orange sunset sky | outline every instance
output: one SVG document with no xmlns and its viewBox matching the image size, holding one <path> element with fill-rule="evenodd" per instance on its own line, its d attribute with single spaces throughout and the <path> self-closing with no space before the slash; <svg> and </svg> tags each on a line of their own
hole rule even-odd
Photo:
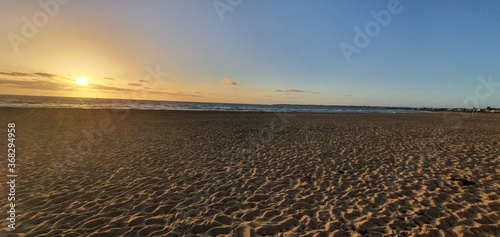
<svg viewBox="0 0 500 237">
<path fill-rule="evenodd" d="M 423 1 L 397 1 L 397 5 L 390 6 L 387 1 L 316 1 L 304 5 L 302 1 L 243 1 L 233 6 L 227 5 L 223 12 L 210 1 L 74 1 L 61 0 L 21 1 L 0 2 L 0 56 L 0 94 L 187 101 L 274 104 L 272 103 L 452 107 L 473 107 L 500 106 L 499 54 L 498 39 L 500 32 L 498 23 L 499 1 L 473 2 L 458 4 L 435 3 Z M 77 78 L 86 78 L 87 83 L 76 83 Z M 475 97 L 473 105 L 466 98 Z M 354 51 L 346 52 L 346 44 Z"/>
</svg>

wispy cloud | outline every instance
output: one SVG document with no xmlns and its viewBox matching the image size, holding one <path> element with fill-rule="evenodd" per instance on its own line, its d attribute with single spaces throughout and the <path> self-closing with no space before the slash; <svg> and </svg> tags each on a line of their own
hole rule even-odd
<svg viewBox="0 0 500 237">
<path fill-rule="evenodd" d="M 90 83 L 84 87 L 75 85 L 74 81 L 63 76 L 55 74 L 39 72 L 34 73 L 16 72 L 0 72 L 0 88 L 3 88 L 7 86 L 17 88 L 51 91 L 71 91 L 75 92 L 85 90 L 97 90 L 109 92 L 120 92 L 118 93 L 136 92 L 138 87 L 142 87 L 142 89 L 147 90 L 147 93 L 162 95 L 186 97 L 202 97 L 204 93 L 198 92 L 189 93 L 187 92 L 178 92 L 155 90 L 151 90 L 151 88 L 139 83 L 126 83 L 135 88 L 130 88 L 106 85 L 95 83 Z M 104 80 L 116 80 L 110 77 L 105 77 Z M 146 80 L 137 80 L 140 82 L 150 82 Z M 62 80 L 54 80 L 56 79 L 64 79 Z"/>
<path fill-rule="evenodd" d="M 156 94 L 164 95 L 177 96 L 194 97 L 202 97 L 202 95 L 196 94 L 187 93 L 183 92 L 177 92 L 159 91 L 150 91 L 147 93 Z"/>
<path fill-rule="evenodd" d="M 91 83 L 84 87 L 79 87 L 74 84 L 74 80 L 65 77 L 57 74 L 38 72 L 33 73 L 19 72 L 0 72 L 0 76 L 4 76 L 6 78 L 0 78 L 0 85 L 2 85 L 20 88 L 29 89 L 40 90 L 55 91 L 59 90 L 68 91 L 79 91 L 83 89 L 87 89 L 102 90 L 113 92 L 131 92 L 135 89 L 121 88 L 122 87 L 108 86 Z"/>
<path fill-rule="evenodd" d="M 0 75 L 11 77 L 20 78 L 40 78 L 49 79 L 55 81 L 73 81 L 73 80 L 63 76 L 57 74 L 41 72 L 28 73 L 24 72 L 0 72 Z"/>
<path fill-rule="evenodd" d="M 307 93 L 318 94 L 318 92 L 310 91 L 306 90 L 294 89 L 276 89 L 278 90 L 274 90 L 274 92 L 285 93 Z"/>
<path fill-rule="evenodd" d="M 46 73 L 39 72 L 35 72 L 37 73 L 33 73 L 34 75 L 47 78 L 51 78 L 62 77 L 56 74 Z"/>
<path fill-rule="evenodd" d="M 0 85 L 8 85 L 20 88 L 34 89 L 41 90 L 51 90 L 49 91 L 57 90 L 74 91 L 73 87 L 66 83 L 55 82 L 38 80 L 37 79 L 28 81 L 29 80 L 16 80 L 0 79 Z"/>
<path fill-rule="evenodd" d="M 302 93 L 307 91 L 296 89 L 288 89 L 284 90 L 278 89 L 279 90 L 275 90 L 275 92 L 285 92 L 298 93 Z"/>
<path fill-rule="evenodd" d="M 7 85 L 16 87 L 21 88 L 39 90 L 43 90 L 54 91 L 58 90 L 71 91 L 78 91 L 82 89 L 87 89 L 102 90 L 114 92 L 131 92 L 136 90 L 130 89 L 111 86 L 107 86 L 98 84 L 89 84 L 84 88 L 75 86 L 73 83 L 65 83 L 48 81 L 36 80 L 20 80 L 0 79 L 0 85 Z"/>
<path fill-rule="evenodd" d="M 112 86 L 106 86 L 98 84 L 89 84 L 85 87 L 89 88 L 87 89 L 103 90 L 114 92 L 132 92 L 137 90 L 135 89 L 131 89 L 118 87 Z"/>
<path fill-rule="evenodd" d="M 222 79 L 219 83 L 220 84 L 232 86 L 236 86 L 240 85 L 233 80 L 228 78 L 226 78 Z"/>
<path fill-rule="evenodd" d="M 17 77 L 25 77 L 31 76 L 35 75 L 31 73 L 15 72 L 0 72 L 0 75 L 12 76 Z"/>
</svg>

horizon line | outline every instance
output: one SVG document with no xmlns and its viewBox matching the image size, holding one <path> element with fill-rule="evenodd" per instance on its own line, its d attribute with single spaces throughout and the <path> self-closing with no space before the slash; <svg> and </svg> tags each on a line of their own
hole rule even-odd
<svg viewBox="0 0 500 237">
<path fill-rule="evenodd" d="M 60 96 L 28 95 L 0 94 L 0 96 L 14 96 L 37 97 L 60 98 L 70 98 L 93 99 L 97 99 L 120 100 L 127 101 L 125 100 L 134 101 L 144 101 L 167 102 L 192 103 L 220 104 L 245 105 L 277 106 L 322 106 L 326 107 L 330 106 L 335 107 L 362 107 L 377 108 L 410 109 L 432 109 L 430 110 L 441 109 L 485 109 L 489 108 L 494 109 L 498 109 L 495 107 L 487 106 L 483 108 L 479 108 L 451 107 L 437 107 L 419 106 L 421 107 L 413 106 L 398 106 L 376 105 L 352 105 L 330 104 L 272 104 L 250 103 L 222 102 L 215 102 L 211 101 L 207 102 L 186 101 L 170 100 L 164 100 L 142 99 L 132 99 L 101 97 L 103 98 L 96 97 Z"/>
</svg>

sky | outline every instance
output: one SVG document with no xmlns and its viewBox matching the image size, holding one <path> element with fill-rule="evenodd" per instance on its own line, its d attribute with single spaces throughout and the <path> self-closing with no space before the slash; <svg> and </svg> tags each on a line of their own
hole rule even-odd
<svg viewBox="0 0 500 237">
<path fill-rule="evenodd" d="M 0 8 L 0 94 L 134 99 L 209 102 L 273 104 L 301 104 L 442 107 L 500 107 L 500 0 L 474 1 L 445 1 L 393 0 L 377 1 L 231 0 L 197 1 L 193 0 L 151 1 L 112 0 L 105 1 L 52 0 L 1 0 Z"/>
</svg>

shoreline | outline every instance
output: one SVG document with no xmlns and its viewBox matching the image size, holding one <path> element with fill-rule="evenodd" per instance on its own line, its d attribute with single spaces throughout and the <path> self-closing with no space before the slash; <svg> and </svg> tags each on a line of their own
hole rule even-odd
<svg viewBox="0 0 500 237">
<path fill-rule="evenodd" d="M 266 114 L 278 113 L 283 114 L 312 114 L 310 115 L 319 114 L 361 114 L 424 114 L 442 114 L 446 113 L 457 114 L 471 114 L 471 112 L 442 111 L 411 110 L 402 112 L 336 112 L 310 112 L 294 111 L 290 112 L 286 111 L 242 111 L 244 110 L 239 111 L 233 110 L 229 111 L 221 110 L 187 110 L 145 109 L 139 109 L 133 108 L 129 109 L 123 108 L 72 108 L 46 107 L 1 107 L 0 105 L 0 110 L 15 110 L 19 109 L 24 110 L 71 110 L 94 111 L 140 111 L 151 112 L 155 111 L 160 112 L 188 112 L 211 113 L 253 113 L 257 114 L 261 113 Z M 478 115 L 489 114 L 500 114 L 500 113 L 481 112 L 477 113 L 473 113 Z"/>
<path fill-rule="evenodd" d="M 238 103 L 204 102 L 170 101 L 143 100 L 105 99 L 99 100 L 92 98 L 62 97 L 32 96 L 16 96 L 0 95 L 0 107 L 11 103 L 18 107 L 35 108 L 40 107 L 65 108 L 104 109 L 122 109 L 163 110 L 182 110 L 209 111 L 238 111 L 251 112 L 255 111 L 274 112 L 303 112 L 326 113 L 393 113 L 446 112 L 494 113 L 500 111 L 499 109 L 489 107 L 481 109 L 472 108 L 444 108 L 400 106 L 358 105 L 350 105 L 298 104 L 258 104 Z"/>
</svg>

